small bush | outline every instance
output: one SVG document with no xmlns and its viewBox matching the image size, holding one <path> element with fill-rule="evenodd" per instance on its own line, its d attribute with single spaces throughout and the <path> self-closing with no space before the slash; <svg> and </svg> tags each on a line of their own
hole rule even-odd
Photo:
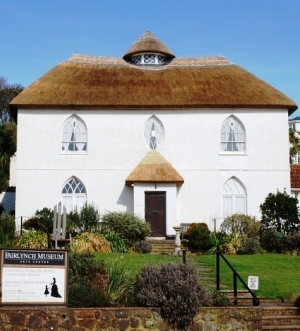
<svg viewBox="0 0 300 331">
<path fill-rule="evenodd" d="M 147 254 L 151 253 L 152 249 L 152 245 L 146 240 L 141 240 L 143 241 L 139 241 L 134 244 L 133 249 L 134 252 L 143 254 Z"/>
<path fill-rule="evenodd" d="M 108 278 L 107 285 L 107 298 L 110 305 L 120 305 L 125 304 L 131 301 L 133 293 L 134 285 L 134 277 L 131 271 L 127 267 L 126 263 L 125 263 L 120 260 L 112 260 L 107 263 Z"/>
<path fill-rule="evenodd" d="M 233 214 L 225 219 L 222 223 L 220 227 L 220 231 L 228 234 L 232 234 L 236 233 L 240 236 L 245 237 L 259 237 L 260 226 L 260 222 L 256 221 L 256 219 L 247 215 L 241 214 Z"/>
<path fill-rule="evenodd" d="M 237 254 L 252 254 L 261 253 L 262 251 L 259 240 L 255 238 L 247 238 L 242 242 L 242 246 L 240 248 L 237 252 Z"/>
<path fill-rule="evenodd" d="M 75 284 L 69 285 L 68 290 L 68 306 L 71 307 L 81 308 L 90 307 L 96 307 L 103 306 L 103 300 L 95 288 L 82 284 L 78 283 L 80 284 Z"/>
<path fill-rule="evenodd" d="M 144 240 L 149 236 L 151 232 L 149 223 L 148 223 L 136 216 L 132 214 L 124 212 L 110 212 L 102 217 L 101 228 L 101 232 L 105 233 L 113 231 L 120 234 L 122 238 L 126 239 L 126 244 L 127 248 L 131 248 L 134 244 L 139 241 Z"/>
<path fill-rule="evenodd" d="M 186 239 L 188 239 L 188 244 L 191 249 L 196 250 L 206 250 L 210 249 L 213 245 L 213 243 L 211 239 L 211 233 L 206 223 L 193 223 L 188 229 L 186 233 Z"/>
<path fill-rule="evenodd" d="M 207 301 L 208 295 L 200 284 L 198 272 L 196 268 L 192 266 L 188 266 L 184 264 L 173 264 L 169 263 L 158 266 L 149 265 L 143 268 L 137 276 L 136 285 L 136 297 L 138 302 L 144 306 L 160 307 L 162 317 L 172 328 L 176 328 L 180 330 L 187 330 L 202 303 L 203 295 Z"/>
<path fill-rule="evenodd" d="M 99 213 L 98 209 L 92 204 L 85 204 L 81 210 L 80 213 L 80 219 L 82 224 L 82 228 L 84 232 L 89 231 L 89 232 L 96 231 L 99 227 L 100 216 Z"/>
<path fill-rule="evenodd" d="M 103 261 L 97 261 L 92 253 L 80 253 L 82 254 L 71 253 L 69 257 L 68 292 L 68 303 L 70 307 L 85 307 L 104 306 L 107 304 L 107 300 L 105 291 L 107 284 L 107 270 Z"/>
<path fill-rule="evenodd" d="M 294 250 L 298 251 L 297 252 L 297 255 L 299 255 L 300 251 L 300 233 L 298 232 L 297 232 L 287 235 L 286 245 L 286 249 L 290 251 L 290 252 L 292 255 Z"/>
<path fill-rule="evenodd" d="M 17 241 L 16 246 L 22 248 L 28 248 L 35 249 L 48 248 L 48 237 L 46 233 L 41 231 L 36 231 L 35 230 L 31 231 L 23 232 L 21 236 L 19 237 Z"/>
<path fill-rule="evenodd" d="M 9 214 L 2 212 L 0 216 L 0 244 L 1 246 L 5 246 L 7 247 L 11 245 L 15 237 L 15 221 L 14 217 Z"/>
<path fill-rule="evenodd" d="M 245 239 L 238 234 L 236 233 L 229 235 L 226 237 L 226 241 L 221 247 L 222 252 L 229 255 L 232 254 L 236 254 L 241 248 Z"/>
<path fill-rule="evenodd" d="M 53 210 L 50 209 L 45 207 L 45 208 L 36 211 L 34 216 L 26 220 L 23 224 L 23 228 L 27 230 L 32 230 L 41 231 L 46 233 L 49 235 L 53 233 Z"/>
<path fill-rule="evenodd" d="M 263 231 L 261 243 L 263 247 L 264 248 L 269 252 L 273 252 L 280 253 L 284 252 L 286 248 L 287 238 L 287 237 L 284 233 L 271 230 L 268 230 L 264 232 Z"/>
<path fill-rule="evenodd" d="M 105 233 L 103 235 L 107 241 L 109 241 L 111 249 L 112 252 L 119 253 L 125 253 L 126 251 L 126 240 L 123 238 L 122 238 L 120 234 L 113 231 Z"/>
<path fill-rule="evenodd" d="M 83 232 L 79 235 L 73 239 L 72 246 L 72 250 L 77 253 L 79 253 L 90 252 L 90 253 L 94 252 L 111 253 L 111 248 L 109 243 L 104 237 L 104 236 L 98 233 Z"/>
<path fill-rule="evenodd" d="M 212 305 L 215 306 L 227 306 L 227 305 L 229 302 L 230 301 L 227 295 L 224 293 L 220 291 L 217 290 L 212 292 Z"/>
</svg>

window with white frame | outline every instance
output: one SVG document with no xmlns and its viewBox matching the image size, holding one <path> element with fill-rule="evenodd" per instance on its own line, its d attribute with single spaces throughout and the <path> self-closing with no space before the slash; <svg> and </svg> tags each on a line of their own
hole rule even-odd
<svg viewBox="0 0 300 331">
<path fill-rule="evenodd" d="M 166 56 L 161 54 L 155 53 L 147 53 L 143 54 L 137 54 L 132 56 L 132 61 L 134 64 L 143 65 L 159 65 L 164 63 L 166 59 Z"/>
<path fill-rule="evenodd" d="M 222 214 L 224 218 L 237 213 L 242 214 L 246 214 L 247 210 L 247 200 L 246 191 L 243 184 L 236 178 L 232 177 L 224 184 L 222 191 Z"/>
<path fill-rule="evenodd" d="M 147 121 L 145 124 L 144 131 L 144 138 L 147 145 L 152 149 L 156 149 L 159 144 L 163 142 L 164 136 L 164 129 L 162 124 L 160 120 L 154 115 L 152 115 Z"/>
<path fill-rule="evenodd" d="M 62 134 L 62 151 L 75 152 L 87 152 L 87 129 L 85 124 L 79 116 L 73 115 L 66 121 L 63 127 Z"/>
<path fill-rule="evenodd" d="M 221 129 L 220 137 L 221 143 L 221 152 L 240 153 L 245 153 L 246 141 L 245 129 L 241 121 L 234 116 L 229 116 L 223 123 Z"/>
<path fill-rule="evenodd" d="M 85 187 L 81 181 L 77 178 L 75 177 L 71 177 L 66 183 L 63 188 L 62 191 L 62 203 L 66 208 L 67 213 L 74 211 L 80 212 L 80 211 L 86 203 L 86 191 Z"/>
</svg>

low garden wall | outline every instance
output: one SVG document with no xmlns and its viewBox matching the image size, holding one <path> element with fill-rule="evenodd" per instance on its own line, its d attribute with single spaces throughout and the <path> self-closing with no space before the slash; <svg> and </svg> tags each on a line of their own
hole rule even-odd
<svg viewBox="0 0 300 331">
<path fill-rule="evenodd" d="M 80 309 L 61 307 L 0 307 L 0 331 L 27 331 L 44 330 L 63 331 L 67 330 L 78 331 L 102 330 L 109 331 L 140 331 L 147 330 L 166 331 L 171 329 L 162 319 L 159 313 L 159 309 L 137 308 L 94 308 Z M 201 308 L 193 323 L 188 330 L 193 331 L 216 330 L 229 330 L 258 331 L 262 330 L 262 309 L 259 307 L 231 307 L 217 308 Z"/>
</svg>

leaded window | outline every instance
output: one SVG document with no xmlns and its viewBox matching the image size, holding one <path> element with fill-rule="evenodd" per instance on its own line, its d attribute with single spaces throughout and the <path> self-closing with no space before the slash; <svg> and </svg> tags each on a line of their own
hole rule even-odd
<svg viewBox="0 0 300 331">
<path fill-rule="evenodd" d="M 242 183 L 236 178 L 232 176 L 224 185 L 222 191 L 222 213 L 224 218 L 225 218 L 233 214 L 246 214 L 247 210 L 246 206 L 247 200 L 246 191 Z"/>
<path fill-rule="evenodd" d="M 230 116 L 224 121 L 222 125 L 220 137 L 221 143 L 221 152 L 234 152 L 232 153 L 240 152 L 244 153 L 245 152 L 246 142 L 245 129 L 241 121 L 239 120 L 234 116 Z"/>
<path fill-rule="evenodd" d="M 62 136 L 62 151 L 77 152 L 86 152 L 87 150 L 87 129 L 85 124 L 79 116 L 73 115 L 66 121 L 63 127 Z"/>
<path fill-rule="evenodd" d="M 162 142 L 164 138 L 164 129 L 162 124 L 160 120 L 154 115 L 149 118 L 145 124 L 144 131 L 144 138 L 147 145 L 152 149 L 156 149 L 161 142 L 162 144 Z"/>
<path fill-rule="evenodd" d="M 151 65 L 156 65 L 163 64 L 166 60 L 166 56 L 161 54 L 149 53 L 144 53 L 146 54 L 141 54 L 133 55 L 132 58 L 132 62 L 136 64 Z"/>
<path fill-rule="evenodd" d="M 66 183 L 63 188 L 62 191 L 62 203 L 66 208 L 66 210 L 68 213 L 72 211 L 76 211 L 80 212 L 81 208 L 82 209 L 86 202 L 86 189 L 82 182 L 77 178 L 75 177 L 71 177 Z"/>
</svg>

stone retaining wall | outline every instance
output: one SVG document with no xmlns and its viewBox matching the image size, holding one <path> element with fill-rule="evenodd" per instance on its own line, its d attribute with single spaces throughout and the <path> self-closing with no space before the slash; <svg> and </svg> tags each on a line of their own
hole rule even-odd
<svg viewBox="0 0 300 331">
<path fill-rule="evenodd" d="M 88 331 L 92 330 L 107 331 L 141 331 L 145 330 L 166 331 L 172 329 L 160 318 L 159 309 L 131 308 L 98 308 L 76 309 L 61 307 L 45 307 L 0 307 L 0 331 L 33 331 L 37 330 L 48 331 L 64 331 L 68 330 L 79 331 Z M 262 311 L 260 307 L 247 307 L 241 308 L 234 307 L 222 308 L 201 308 L 189 330 L 193 331 L 216 330 L 220 331 L 225 330 L 230 330 L 257 331 L 262 330 Z"/>
</svg>

